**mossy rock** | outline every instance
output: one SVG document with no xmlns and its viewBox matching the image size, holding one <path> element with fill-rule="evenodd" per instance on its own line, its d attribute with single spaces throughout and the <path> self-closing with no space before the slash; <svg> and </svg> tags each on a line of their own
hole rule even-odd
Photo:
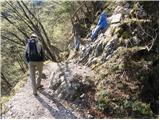
<svg viewBox="0 0 160 120">
<path fill-rule="evenodd" d="M 130 33 L 129 29 L 129 25 L 126 23 L 124 23 L 120 25 L 118 30 L 116 30 L 115 35 L 116 33 L 119 38 L 122 36 L 123 39 L 130 38 L 132 34 Z"/>
<path fill-rule="evenodd" d="M 97 97 L 97 105 L 98 109 L 102 110 L 103 111 L 108 108 L 109 108 L 109 99 L 108 99 L 106 90 L 100 89 L 102 90 L 99 90 Z"/>
<path fill-rule="evenodd" d="M 120 38 L 123 32 L 123 29 L 121 27 L 118 31 L 117 29 L 116 35 L 117 33 L 118 38 Z"/>
<path fill-rule="evenodd" d="M 132 109 L 134 113 L 135 118 L 152 118 L 153 117 L 153 113 L 149 105 L 149 104 L 144 103 L 137 101 L 136 101 L 132 103 Z"/>
<path fill-rule="evenodd" d="M 122 33 L 122 37 L 123 39 L 127 39 L 131 37 L 132 37 L 131 33 L 127 31 L 125 31 Z"/>
</svg>

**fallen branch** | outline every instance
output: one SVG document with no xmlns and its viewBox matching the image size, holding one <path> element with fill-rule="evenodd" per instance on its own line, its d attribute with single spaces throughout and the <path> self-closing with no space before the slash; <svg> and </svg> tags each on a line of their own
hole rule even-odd
<svg viewBox="0 0 160 120">
<path fill-rule="evenodd" d="M 139 21 L 138 24 L 141 29 L 143 31 L 143 33 L 150 37 L 150 38 L 152 38 L 152 42 L 147 45 L 146 45 L 146 48 L 149 52 L 152 48 L 153 47 L 154 43 L 157 38 L 158 35 L 157 35 L 156 31 L 157 29 L 153 31 L 155 32 L 156 35 L 155 36 L 154 38 L 153 36 L 147 33 L 147 32 L 144 30 L 143 27 L 140 25 Z M 136 19 L 137 19 L 137 21 L 138 21 L 138 18 L 136 13 Z M 151 45 L 151 46 L 150 45 Z M 150 46 L 150 47 L 149 46 Z"/>
</svg>

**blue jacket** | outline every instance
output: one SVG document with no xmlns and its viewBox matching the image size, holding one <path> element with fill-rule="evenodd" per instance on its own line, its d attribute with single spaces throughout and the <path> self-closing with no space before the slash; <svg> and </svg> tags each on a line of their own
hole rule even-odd
<svg viewBox="0 0 160 120">
<path fill-rule="evenodd" d="M 99 20 L 97 26 L 101 26 L 99 27 L 104 28 L 107 26 L 107 15 L 105 11 L 103 11 L 100 15 Z"/>
</svg>

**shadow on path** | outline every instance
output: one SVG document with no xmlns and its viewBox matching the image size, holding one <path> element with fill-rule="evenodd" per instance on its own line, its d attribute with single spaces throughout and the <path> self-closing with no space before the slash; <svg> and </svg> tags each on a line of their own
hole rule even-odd
<svg viewBox="0 0 160 120">
<path fill-rule="evenodd" d="M 43 94 L 45 97 L 49 99 L 53 102 L 54 102 L 54 103 L 58 109 L 58 110 L 53 108 L 53 106 L 50 106 L 42 97 L 38 96 L 36 96 L 37 100 L 46 108 L 47 108 L 51 115 L 56 119 L 76 119 L 77 118 L 71 111 L 66 108 L 58 101 L 46 92 L 44 91 L 42 91 L 41 94 Z"/>
</svg>

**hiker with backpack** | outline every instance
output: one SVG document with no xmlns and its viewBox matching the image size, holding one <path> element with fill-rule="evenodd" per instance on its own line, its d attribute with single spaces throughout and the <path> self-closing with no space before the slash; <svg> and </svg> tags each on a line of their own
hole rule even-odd
<svg viewBox="0 0 160 120">
<path fill-rule="evenodd" d="M 42 88 L 43 86 L 42 84 L 41 86 L 42 73 L 43 67 L 44 57 L 44 53 L 42 45 L 39 40 L 37 35 L 34 33 L 33 33 L 30 38 L 29 40 L 28 38 L 28 42 L 26 46 L 25 56 L 28 63 L 29 69 L 30 78 L 33 90 L 33 94 L 36 95 L 37 95 L 37 89 Z M 38 77 L 36 80 L 36 71 L 38 71 Z"/>
</svg>

